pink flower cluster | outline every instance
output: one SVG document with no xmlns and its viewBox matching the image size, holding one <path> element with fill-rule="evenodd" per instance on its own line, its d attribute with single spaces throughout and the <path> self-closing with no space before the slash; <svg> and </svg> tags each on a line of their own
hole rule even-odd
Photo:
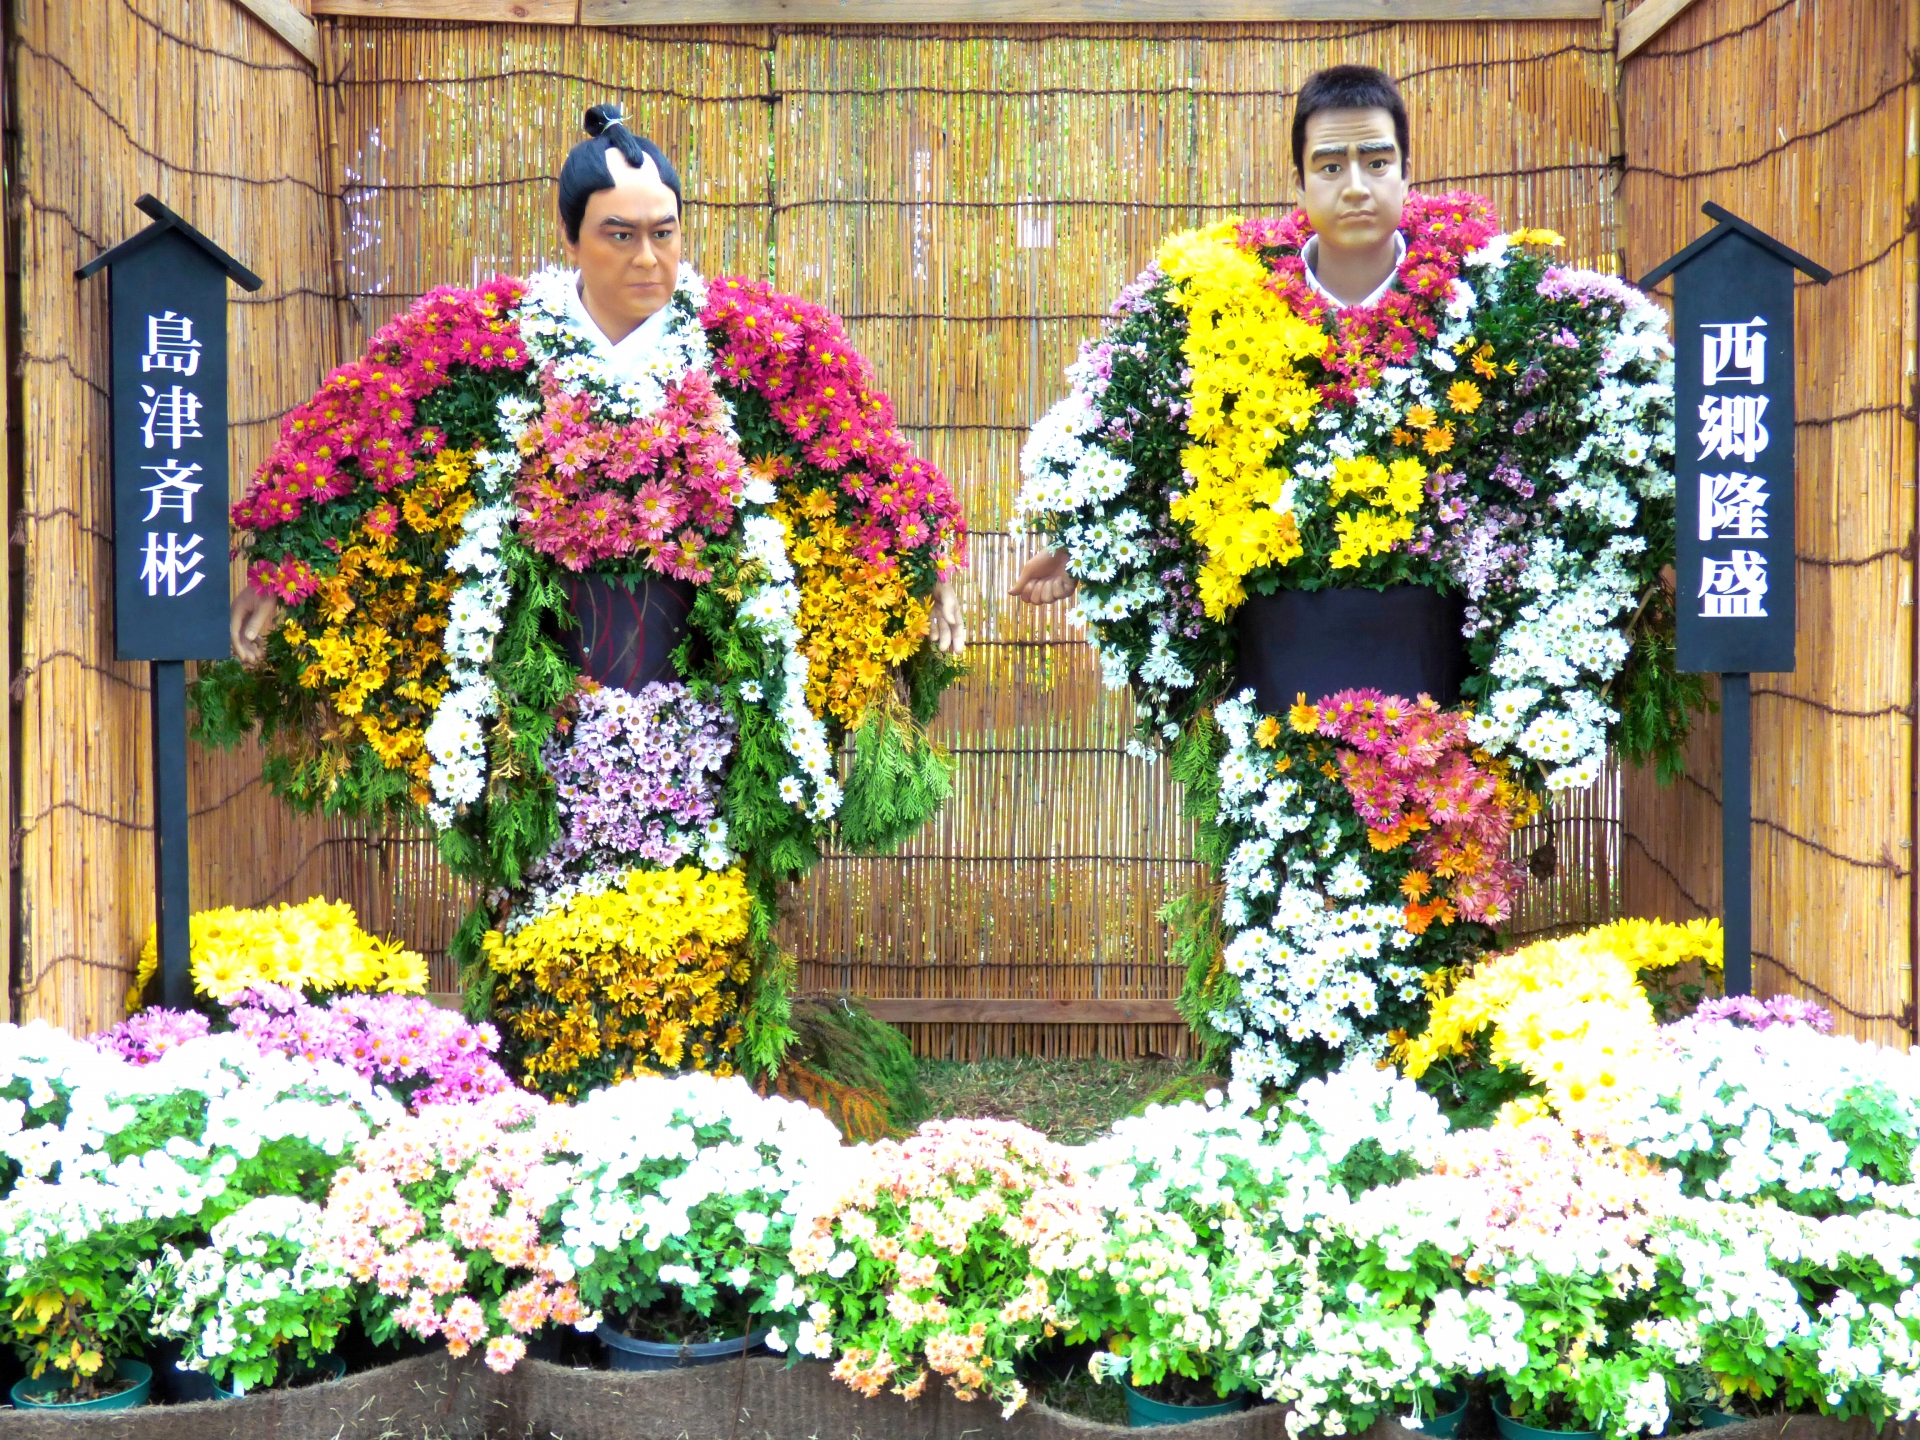
<svg viewBox="0 0 1920 1440">
<path fill-rule="evenodd" d="M 1332 329 L 1333 343 L 1321 361 L 1334 378 L 1320 388 L 1328 400 L 1351 401 L 1355 391 L 1371 384 L 1384 367 L 1411 362 L 1421 341 L 1429 341 L 1439 332 L 1435 313 L 1448 298 L 1465 256 L 1499 233 L 1499 220 L 1490 200 L 1466 191 L 1437 194 L 1408 193 L 1400 227 L 1408 248 L 1397 272 L 1398 285 L 1371 306 L 1337 307 L 1311 285 L 1301 253 L 1314 231 L 1303 210 L 1284 217 L 1249 218 L 1239 227 L 1238 242 L 1246 250 L 1281 251 L 1270 260 L 1275 275 L 1270 288 L 1300 315 Z"/>
<path fill-rule="evenodd" d="M 867 1264 L 836 1260 L 837 1254 L 872 1259 L 895 1272 L 882 1307 L 855 1305 L 868 1318 L 832 1337 L 843 1350 L 833 1375 L 867 1396 L 888 1385 L 910 1399 L 920 1394 L 930 1372 L 940 1374 L 962 1400 L 990 1392 L 1012 1412 L 1025 1399 L 1011 1360 L 1035 1341 L 1073 1323 L 1061 1313 L 1046 1276 L 1085 1265 L 1105 1243 L 1105 1213 L 1064 1149 L 1024 1126 L 999 1120 L 930 1121 L 906 1141 L 882 1141 L 865 1148 L 843 1187 L 805 1224 L 797 1226 L 790 1254 L 796 1273 L 813 1277 L 810 1289 L 828 1299 L 875 1284 Z"/>
<path fill-rule="evenodd" d="M 1347 746 L 1338 755 L 1339 774 L 1377 849 L 1391 849 L 1417 836 L 1413 850 L 1425 878 L 1452 882 L 1446 895 L 1409 892 L 1409 924 L 1419 932 L 1435 917 L 1497 923 L 1508 915 L 1522 876 L 1507 856 L 1514 817 L 1492 765 L 1476 757 L 1464 713 L 1445 711 L 1426 695 L 1414 702 L 1368 690 L 1350 690 L 1331 695 L 1318 705 L 1318 732 Z"/>
<path fill-rule="evenodd" d="M 154 1007 L 143 1011 L 90 1039 L 96 1048 L 140 1066 L 150 1064 L 178 1045 L 209 1034 L 208 1018 L 197 1012 Z"/>
<path fill-rule="evenodd" d="M 599 418 L 593 396 L 568 392 L 551 373 L 542 380 L 544 411 L 520 443 L 525 457 L 516 488 L 523 537 L 531 547 L 576 573 L 599 561 L 636 555 L 657 572 L 699 584 L 712 578 L 701 557 L 708 541 L 728 534 L 745 484 L 744 463 L 727 434 L 728 414 L 706 374 L 695 371 L 673 387 L 663 408 L 646 418 L 617 424 Z"/>
<path fill-rule="evenodd" d="M 378 331 L 366 356 L 333 370 L 315 396 L 286 415 L 278 442 L 231 513 L 241 531 L 262 532 L 297 519 L 308 503 L 324 503 L 353 493 L 363 483 L 384 494 L 412 479 L 415 453 L 437 451 L 446 437 L 414 425 L 417 403 L 445 384 L 456 365 L 485 369 L 525 369 L 530 358 L 509 315 L 525 288 L 517 279 L 498 277 L 475 289 L 444 287 L 429 293 Z M 311 594 L 319 578 L 299 559 L 259 559 L 248 568 L 254 588 L 293 603 Z"/>
<path fill-rule="evenodd" d="M 1641 1287 L 1652 1280 L 1656 1264 L 1645 1243 L 1654 1222 L 1679 1202 L 1679 1179 L 1630 1151 L 1582 1136 L 1559 1121 L 1541 1119 L 1516 1128 L 1461 1131 L 1447 1137 L 1430 1173 L 1374 1193 L 1381 1213 L 1399 1218 L 1409 1213 L 1445 1215 L 1461 1252 L 1453 1262 L 1471 1284 L 1489 1284 L 1505 1268 L 1541 1255 L 1575 1253 L 1587 1258 L 1596 1270 Z"/>
<path fill-rule="evenodd" d="M 1775 995 L 1763 1001 L 1750 995 L 1720 997 L 1703 1002 L 1688 1019 L 1695 1027 L 1718 1024 L 1745 1029 L 1764 1030 L 1778 1026 L 1805 1026 L 1821 1033 L 1831 1033 L 1835 1023 L 1833 1015 L 1821 1005 L 1790 995 Z"/>
<path fill-rule="evenodd" d="M 729 276 L 712 284 L 702 321 L 716 342 L 715 373 L 723 380 L 754 391 L 767 399 L 777 420 L 801 446 L 806 463 L 837 478 L 841 491 L 857 503 L 853 530 L 856 552 L 869 563 L 885 564 L 895 552 L 931 549 L 943 571 L 965 559 L 965 525 L 949 480 L 936 468 L 916 455 L 895 428 L 891 402 L 875 388 L 869 365 L 850 343 L 838 318 L 823 308 L 776 292 L 764 283 Z"/>
<path fill-rule="evenodd" d="M 523 1092 L 485 1096 L 466 1105 L 432 1108 L 386 1128 L 358 1147 L 354 1165 L 337 1173 L 323 1216 L 323 1253 L 359 1282 L 370 1283 L 389 1303 L 393 1322 L 421 1339 L 443 1336 L 456 1357 L 485 1342 L 487 1365 L 504 1374 L 525 1355 L 525 1337 L 550 1322 L 591 1329 L 599 1319 L 583 1309 L 566 1255 L 546 1238 L 545 1217 L 568 1184 L 572 1138 L 565 1111 Z M 494 1262 L 477 1273 L 471 1262 L 483 1256 Z"/>
<path fill-rule="evenodd" d="M 334 998 L 324 1007 L 308 1004 L 297 991 L 265 985 L 234 996 L 228 1014 L 236 1029 L 265 1050 L 340 1063 L 373 1080 L 410 1092 L 414 1108 L 461 1103 L 515 1087 L 493 1057 L 500 1039 L 492 1024 L 473 1025 L 458 1014 L 417 996 L 352 994 Z"/>
</svg>

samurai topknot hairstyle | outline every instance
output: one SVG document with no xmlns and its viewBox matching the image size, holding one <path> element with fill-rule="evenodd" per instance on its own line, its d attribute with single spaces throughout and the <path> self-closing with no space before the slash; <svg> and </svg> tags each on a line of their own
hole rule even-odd
<svg viewBox="0 0 1920 1440">
<path fill-rule="evenodd" d="M 664 184 L 672 191 L 678 205 L 682 199 L 680 180 L 668 157 L 650 140 L 636 136 L 622 122 L 623 111 L 618 104 L 604 102 L 585 111 L 584 128 L 588 137 L 570 150 L 559 177 L 559 208 L 562 225 L 569 242 L 577 242 L 591 195 L 615 186 L 606 158 L 608 150 L 617 150 L 633 167 L 640 168 L 651 157 Z"/>
<path fill-rule="evenodd" d="M 1409 162 L 1409 123 L 1407 110 L 1397 85 L 1385 71 L 1369 66 L 1342 64 L 1323 69 L 1309 76 L 1298 97 L 1292 123 L 1292 152 L 1297 176 L 1304 177 L 1304 152 L 1307 121 L 1315 114 L 1327 110 L 1383 108 L 1391 117 L 1403 162 L 1403 175 Z"/>
</svg>

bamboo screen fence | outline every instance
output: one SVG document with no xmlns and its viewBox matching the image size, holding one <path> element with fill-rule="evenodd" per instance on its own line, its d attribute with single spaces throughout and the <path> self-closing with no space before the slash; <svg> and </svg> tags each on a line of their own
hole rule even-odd
<svg viewBox="0 0 1920 1440">
<path fill-rule="evenodd" d="M 71 282 L 72 267 L 132 229 L 130 198 L 151 188 L 268 276 L 268 289 L 235 308 L 235 485 L 264 451 L 277 416 L 414 294 L 556 258 L 550 179 L 587 103 L 614 96 L 678 161 L 687 187 L 693 256 L 705 271 L 755 273 L 840 311 L 895 399 L 909 436 L 958 482 L 976 538 L 968 594 L 973 666 L 939 723 L 959 770 L 953 806 L 899 857 L 833 857 L 793 897 L 783 931 L 807 986 L 891 998 L 903 1018 L 936 1001 L 1142 1002 L 1140 1013 L 1163 1017 L 1175 988 L 1155 911 L 1203 878 L 1165 774 L 1123 756 L 1128 717 L 1063 619 L 1004 599 L 1021 552 L 1007 532 L 1023 429 L 1061 393 L 1060 372 L 1111 296 L 1174 227 L 1289 203 L 1286 119 L 1304 75 L 1336 59 L 1376 62 L 1402 78 L 1414 116 L 1416 183 L 1487 191 L 1510 220 L 1560 228 L 1576 261 L 1619 268 L 1611 31 L 1583 23 L 633 29 L 321 21 L 319 82 L 247 16 L 217 0 L 41 0 L 15 6 L 25 402 L 30 412 L 20 491 L 28 572 L 18 667 L 22 1010 L 87 1027 L 116 1010 L 149 916 L 144 674 L 112 663 L 105 617 L 104 298 Z M 367 921 L 440 955 L 462 898 L 418 835 L 369 836 L 291 817 L 260 788 L 257 755 L 195 756 L 195 904 L 251 903 L 324 891 L 354 901 Z M 1631 776 L 1574 798 L 1522 843 L 1556 842 L 1558 868 L 1531 896 L 1519 928 L 1538 931 L 1607 917 L 1618 907 L 1619 795 L 1641 796 Z M 988 1024 L 968 1018 L 909 1026 L 925 1054 L 1180 1052 L 1187 1040 L 1178 1024 Z"/>
<path fill-rule="evenodd" d="M 1753 677 L 1755 988 L 1803 994 L 1835 1009 L 1850 1032 L 1891 1042 L 1916 1039 L 1912 991 L 1915 431 L 1916 161 L 1916 5 L 1891 3 L 1797 5 L 1776 0 L 1703 0 L 1625 66 L 1626 169 L 1621 220 L 1630 277 L 1644 273 L 1709 226 L 1699 207 L 1710 198 L 1832 268 L 1832 284 L 1798 289 L 1798 665 L 1794 674 Z M 1697 737 L 1690 776 L 1669 792 L 1629 776 L 1624 805 L 1624 894 L 1631 912 L 1682 918 L 1720 910 L 1718 723 Z"/>
</svg>

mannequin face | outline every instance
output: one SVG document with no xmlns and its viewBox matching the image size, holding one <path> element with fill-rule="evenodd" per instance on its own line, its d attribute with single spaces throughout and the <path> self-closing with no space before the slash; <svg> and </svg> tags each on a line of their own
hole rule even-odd
<svg viewBox="0 0 1920 1440">
<path fill-rule="evenodd" d="M 1400 223 L 1407 190 L 1404 161 L 1390 113 L 1382 108 L 1358 110 L 1331 110 L 1315 113 L 1307 121 L 1303 151 L 1302 204 L 1320 240 L 1320 255 L 1371 252 L 1391 241 L 1390 237 Z"/>
<path fill-rule="evenodd" d="M 675 287 L 682 248 L 677 201 L 650 157 L 642 167 L 632 167 L 618 151 L 608 151 L 606 159 L 615 184 L 590 196 L 577 241 L 561 238 L 568 261 L 580 271 L 582 296 L 587 312 L 615 344 L 668 303 Z"/>
</svg>

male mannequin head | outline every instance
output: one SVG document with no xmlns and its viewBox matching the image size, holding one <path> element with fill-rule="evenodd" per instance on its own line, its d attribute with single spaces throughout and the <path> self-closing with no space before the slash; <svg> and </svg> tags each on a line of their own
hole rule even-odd
<svg viewBox="0 0 1920 1440">
<path fill-rule="evenodd" d="M 1304 208 L 1318 238 L 1311 261 L 1318 280 L 1346 304 L 1360 303 L 1392 274 L 1399 253 L 1393 235 L 1400 222 L 1407 189 L 1409 127 L 1406 109 L 1395 84 L 1384 72 L 1370 67 L 1342 64 L 1311 75 L 1297 100 L 1292 129 L 1292 149 Z"/>
<path fill-rule="evenodd" d="M 560 175 L 559 204 L 563 248 L 569 262 L 581 272 L 581 298 L 589 315 L 609 340 L 616 344 L 668 303 L 675 287 L 682 248 L 679 180 L 666 156 L 651 142 L 633 135 L 621 122 L 619 106 L 606 105 L 590 108 L 585 119 L 589 138 L 572 149 Z"/>
</svg>

